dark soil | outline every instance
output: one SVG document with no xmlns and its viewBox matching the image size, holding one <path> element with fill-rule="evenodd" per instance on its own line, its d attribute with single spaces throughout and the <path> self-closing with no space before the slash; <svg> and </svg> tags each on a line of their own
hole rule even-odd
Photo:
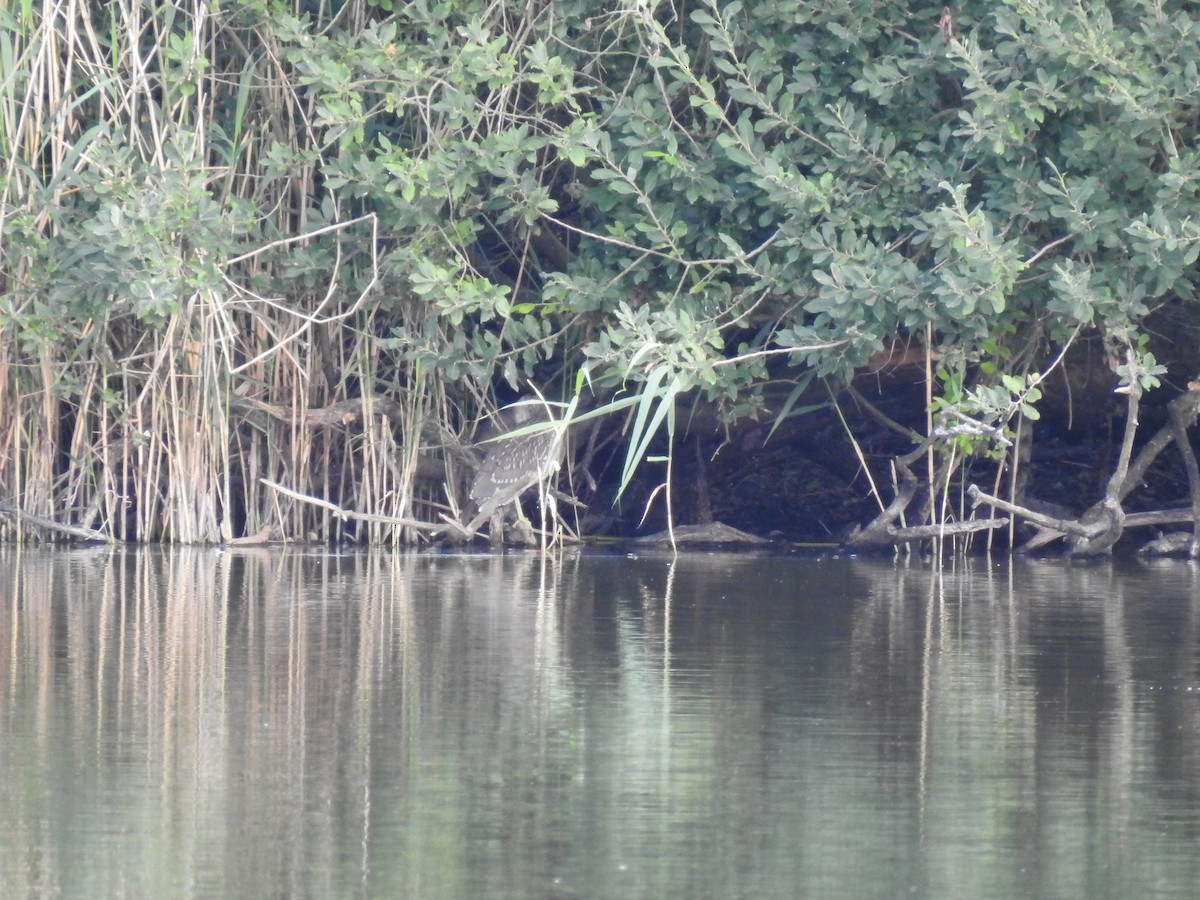
<svg viewBox="0 0 1200 900">
<path fill-rule="evenodd" d="M 707 422 L 689 430 L 674 448 L 672 501 L 676 526 L 715 520 L 756 535 L 797 543 L 840 544 L 855 526 L 866 525 L 893 496 L 892 460 L 913 450 L 913 441 L 877 422 L 845 394 L 838 400 L 845 426 L 832 406 L 790 421 L 771 434 L 771 422 L 743 423 L 726 436 Z M 1025 470 L 1025 495 L 1031 503 L 1050 504 L 1064 514 L 1077 515 L 1102 498 L 1117 456 L 1124 427 L 1124 395 L 1113 394 L 1111 381 L 1100 388 L 1075 386 L 1072 409 L 1057 390 L 1048 390 L 1042 418 L 1035 424 L 1032 454 Z M 593 510 L 584 527 L 588 532 L 630 537 L 666 529 L 665 493 L 660 491 L 647 511 L 647 501 L 665 478 L 665 464 L 645 463 L 620 503 L 609 510 L 603 491 L 614 490 L 611 473 L 606 473 L 589 504 Z M 858 389 L 885 414 L 918 433 L 924 433 L 924 390 L 920 372 L 896 373 Z M 1188 485 L 1178 452 L 1170 446 L 1157 460 L 1143 483 L 1124 503 L 1128 512 L 1176 507 L 1188 504 Z M 959 496 L 971 482 L 990 492 L 995 488 L 996 462 L 981 457 L 969 460 L 951 491 L 951 507 L 970 505 Z M 1165 387 L 1147 395 L 1140 413 L 1139 447 L 1167 421 L 1163 405 L 1177 393 Z M 924 458 L 912 467 L 915 475 L 924 482 L 926 471 Z M 1146 541 L 1155 536 L 1146 529 L 1127 538 Z"/>
</svg>

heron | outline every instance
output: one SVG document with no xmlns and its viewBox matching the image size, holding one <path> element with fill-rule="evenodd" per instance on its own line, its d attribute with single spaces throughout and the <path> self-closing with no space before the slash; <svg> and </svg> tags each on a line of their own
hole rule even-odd
<svg viewBox="0 0 1200 900">
<path fill-rule="evenodd" d="M 547 404 L 527 399 L 505 409 L 501 420 L 505 432 L 512 432 L 540 423 L 546 423 L 546 427 L 509 437 L 503 435 L 488 442 L 489 449 L 474 479 L 469 494 L 478 511 L 466 528 L 467 534 L 474 534 L 482 524 L 509 503 L 515 503 L 520 513 L 519 498 L 527 490 L 546 481 L 560 466 L 564 450 L 563 429 L 550 414 Z"/>
</svg>

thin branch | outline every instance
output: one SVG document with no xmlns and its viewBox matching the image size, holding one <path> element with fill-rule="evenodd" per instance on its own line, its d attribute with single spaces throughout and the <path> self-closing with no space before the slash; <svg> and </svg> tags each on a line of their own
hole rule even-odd
<svg viewBox="0 0 1200 900">
<path fill-rule="evenodd" d="M 847 344 L 849 339 L 795 347 L 771 348 L 740 354 L 734 357 L 719 359 L 706 364 L 712 368 L 727 365 L 741 363 L 755 358 L 787 354 L 792 354 L 830 349 Z"/>
<path fill-rule="evenodd" d="M 116 539 L 108 534 L 90 529 L 58 523 L 51 519 L 25 512 L 15 507 L 0 504 L 0 515 L 28 522 L 36 526 L 87 540 L 105 542 L 111 544 L 119 543 Z"/>
<path fill-rule="evenodd" d="M 1196 520 L 1191 509 L 1184 507 L 1166 509 L 1127 514 L 1124 524 L 1126 528 L 1155 526 L 1169 524 L 1181 524 L 1194 523 Z"/>
<path fill-rule="evenodd" d="M 347 229 L 362 222 L 371 221 L 374 227 L 378 222 L 374 212 L 354 219 L 343 222 L 333 223 L 313 231 L 291 237 L 278 239 L 241 255 L 225 261 L 221 264 L 223 268 L 228 268 L 276 248 L 310 240 L 323 234 L 330 232 Z"/>
<path fill-rule="evenodd" d="M 1065 235 L 1045 245 L 1034 254 L 1023 261 L 1023 266 L 1028 267 L 1032 265 L 1049 252 L 1057 247 L 1074 239 L 1074 235 Z"/>
<path fill-rule="evenodd" d="M 943 523 L 932 525 L 903 527 L 889 526 L 886 532 L 898 543 L 938 538 L 999 528 L 1007 525 L 1010 520 L 1006 517 Z"/>
<path fill-rule="evenodd" d="M 1062 519 L 1039 513 L 1027 508 L 984 493 L 977 485 L 972 484 L 968 488 L 968 496 L 972 502 L 972 509 L 982 504 L 986 504 L 994 508 L 1020 517 L 1035 524 L 1054 531 L 1086 538 L 1094 536 L 1097 530 L 1081 524 L 1075 520 Z"/>
<path fill-rule="evenodd" d="M 296 500 L 323 508 L 329 511 L 337 518 L 345 520 L 354 520 L 410 527 L 436 534 L 445 531 L 445 527 L 414 519 L 356 512 L 345 509 L 323 499 L 299 493 L 266 478 L 260 478 L 259 482 L 268 487 Z"/>
</svg>

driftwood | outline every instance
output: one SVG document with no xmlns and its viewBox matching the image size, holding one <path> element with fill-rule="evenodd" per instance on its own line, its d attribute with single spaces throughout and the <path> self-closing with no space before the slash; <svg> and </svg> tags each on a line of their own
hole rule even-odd
<svg viewBox="0 0 1200 900">
<path fill-rule="evenodd" d="M 873 520 L 864 527 L 855 527 L 844 542 L 847 547 L 859 549 L 871 549 L 896 544 L 895 539 L 890 532 L 894 525 L 903 515 L 917 493 L 918 483 L 909 466 L 924 450 L 923 446 L 905 456 L 895 460 L 895 468 L 897 475 L 897 483 L 894 497 L 890 504 Z"/>
<path fill-rule="evenodd" d="M 669 546 L 673 545 L 696 546 L 717 546 L 737 544 L 758 545 L 771 543 L 766 539 L 737 529 L 719 522 L 711 522 L 703 524 L 679 526 L 669 530 L 638 538 L 632 542 L 638 545 Z"/>
<path fill-rule="evenodd" d="M 1013 504 L 984 492 L 975 485 L 969 485 L 968 496 L 973 500 L 973 508 L 982 504 L 1016 515 L 1039 529 L 1039 536 L 1026 542 L 1025 548 L 1029 550 L 1036 539 L 1038 546 L 1069 535 L 1084 537 L 1094 536 L 1103 528 L 1083 523 L 1082 519 L 1064 519 L 1046 515 L 1018 504 Z M 1192 523 L 1194 519 L 1191 507 L 1176 507 L 1167 509 L 1124 514 L 1123 528 L 1127 529 L 1172 524 Z"/>
<path fill-rule="evenodd" d="M 1034 511 L 1021 505 L 1012 503 L 985 493 L 974 484 L 968 487 L 968 496 L 972 501 L 972 507 L 976 508 L 981 504 L 985 504 L 995 509 L 1015 515 L 1044 529 L 1057 532 L 1060 536 L 1070 534 L 1087 537 L 1095 532 L 1075 520 L 1058 518 Z"/>
<path fill-rule="evenodd" d="M 911 470 L 911 464 L 926 454 L 930 439 L 924 439 L 916 449 L 893 461 L 896 477 L 895 495 L 890 503 L 865 527 L 856 527 L 844 541 L 845 547 L 860 550 L 873 550 L 921 540 L 935 540 L 989 530 L 1005 526 L 1009 520 L 1004 517 L 909 526 L 897 524 L 908 509 L 919 490 L 919 481 Z M 950 474 L 944 468 L 937 478 L 943 481 Z"/>
<path fill-rule="evenodd" d="M 1164 534 L 1140 547 L 1138 551 L 1139 555 L 1161 557 L 1191 557 L 1195 534 L 1187 532 L 1174 532 L 1172 533 Z"/>
<path fill-rule="evenodd" d="M 1086 557 L 1108 553 L 1129 528 L 1169 524 L 1191 524 L 1194 533 L 1200 520 L 1200 468 L 1187 433 L 1200 415 L 1200 382 L 1188 384 L 1188 391 L 1168 402 L 1170 421 L 1133 455 L 1142 388 L 1136 375 L 1123 390 L 1127 395 L 1125 429 L 1116 466 L 1108 480 L 1103 498 L 1077 517 L 1053 516 L 1021 503 L 1005 501 L 972 485 L 967 489 L 973 509 L 983 505 L 1036 526 L 1038 532 L 1021 547 L 1028 551 L 1064 538 L 1069 555 Z M 927 451 L 931 442 L 941 437 L 953 437 L 961 423 L 918 440 L 916 450 L 894 460 L 896 479 L 894 499 L 869 524 L 854 529 L 844 543 L 854 549 L 869 549 L 996 528 L 1009 523 L 1009 518 L 997 517 L 974 521 L 906 526 L 900 522 L 921 487 L 910 467 Z M 1174 442 L 1179 448 L 1189 483 L 1190 507 L 1127 514 L 1122 502 L 1142 482 L 1158 455 Z M 862 405 L 871 416 L 897 432 L 907 431 L 863 400 Z M 1190 557 L 1200 556 L 1200 537 L 1193 536 L 1187 551 Z M 972 434 L 982 433 L 977 422 L 968 420 Z M 1179 538 L 1173 537 L 1169 543 L 1174 553 Z M 940 475 L 926 496 L 936 490 Z"/>
<path fill-rule="evenodd" d="M 29 513 L 8 505 L 0 504 L 0 516 L 5 516 L 27 522 L 38 527 L 90 541 L 96 541 L 108 543 L 119 543 L 111 535 L 95 530 L 82 527 L 59 523 L 51 519 Z"/>
<path fill-rule="evenodd" d="M 1200 517 L 1200 471 L 1187 432 L 1200 414 L 1200 383 L 1189 384 L 1189 390 L 1168 403 L 1170 421 L 1153 436 L 1131 460 L 1141 390 L 1136 378 L 1130 386 L 1125 433 L 1118 462 L 1108 483 L 1104 498 L 1075 519 L 1052 517 L 987 494 L 972 484 L 967 490 L 974 507 L 984 504 L 1019 517 L 1039 527 L 1039 532 L 1023 546 L 1028 550 L 1039 548 L 1059 538 L 1066 538 L 1068 553 L 1073 556 L 1092 556 L 1108 553 L 1128 528 L 1190 522 L 1193 531 L 1185 552 L 1194 559 L 1200 552 L 1200 544 L 1195 533 Z M 1189 481 L 1190 507 L 1129 514 L 1124 511 L 1122 502 L 1143 479 L 1155 458 L 1173 442 L 1179 447 Z M 1173 534 L 1160 548 L 1150 545 L 1148 552 L 1179 552 L 1179 538 Z"/>
<path fill-rule="evenodd" d="M 362 421 L 366 414 L 366 405 L 361 397 L 335 403 L 323 408 L 306 408 L 299 420 L 311 427 L 346 425 Z M 237 405 L 260 411 L 277 420 L 291 424 L 297 421 L 297 411 L 291 407 L 269 404 L 252 397 L 239 397 L 234 401 Z M 374 397 L 369 402 L 374 411 L 398 421 L 402 420 L 404 409 L 400 403 L 385 397 Z"/>
<path fill-rule="evenodd" d="M 887 531 L 895 543 L 901 543 L 931 539 L 937 539 L 998 528 L 1006 526 L 1010 521 L 1006 516 L 997 518 L 951 522 L 931 525 L 900 527 L 889 526 Z"/>
<path fill-rule="evenodd" d="M 270 525 L 262 527 L 258 533 L 231 539 L 225 542 L 223 546 L 230 548 L 244 548 L 248 547 L 255 548 L 266 546 L 271 543 L 273 529 Z"/>
</svg>

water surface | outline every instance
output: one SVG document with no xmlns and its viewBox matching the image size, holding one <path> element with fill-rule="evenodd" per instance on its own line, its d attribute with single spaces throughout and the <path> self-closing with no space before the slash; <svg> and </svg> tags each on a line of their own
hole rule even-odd
<svg viewBox="0 0 1200 900">
<path fill-rule="evenodd" d="M 936 574 L 920 564 L 739 555 L 538 557 L 345 554 L 300 550 L 48 551 L 0 548 L 0 865 L 7 897 L 996 897 L 1200 897 L 1200 664 L 1196 565 L 1185 563 L 1071 565 L 1057 562 L 971 563 Z"/>
</svg>

